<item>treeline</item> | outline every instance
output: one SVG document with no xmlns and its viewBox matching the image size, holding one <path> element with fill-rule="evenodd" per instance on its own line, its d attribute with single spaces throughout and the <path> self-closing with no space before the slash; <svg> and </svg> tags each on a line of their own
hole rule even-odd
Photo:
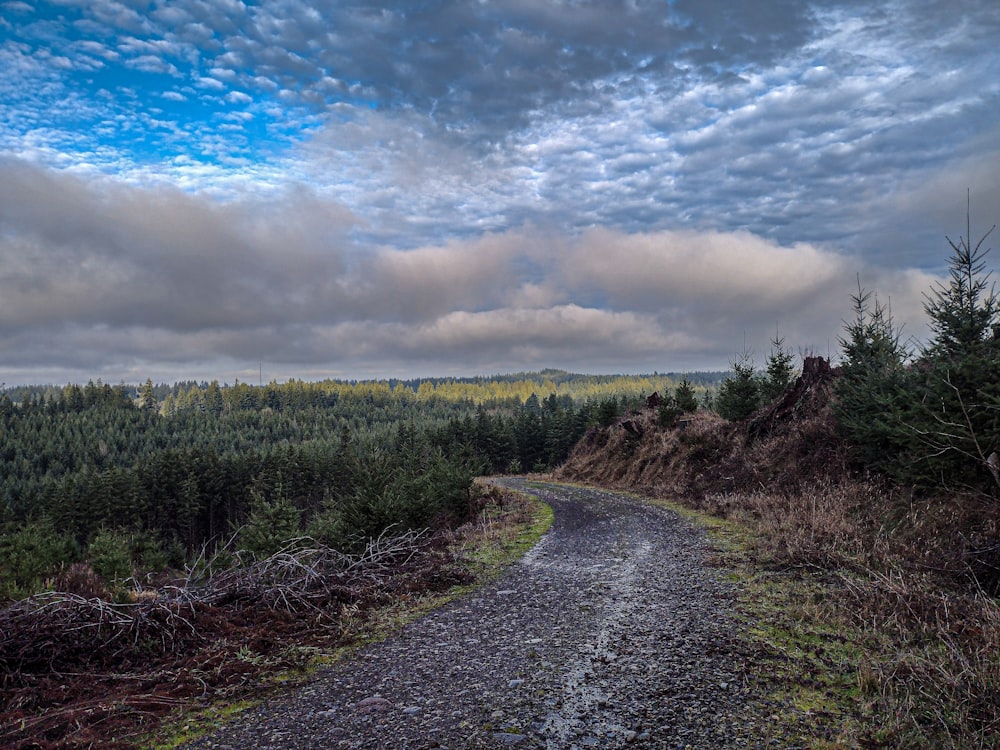
<svg viewBox="0 0 1000 750">
<path fill-rule="evenodd" d="M 468 510 L 472 480 L 476 474 L 543 470 L 561 462 L 588 426 L 608 423 L 643 401 L 637 384 L 624 388 L 625 378 L 610 378 L 607 387 L 633 393 L 577 401 L 568 394 L 530 395 L 523 401 L 496 395 L 480 403 L 465 397 L 425 396 L 400 383 L 291 383 L 267 386 L 190 384 L 158 394 L 151 381 L 142 386 L 77 385 L 0 395 L 0 511 L 4 530 L 0 545 L 0 598 L 26 594 L 72 562 L 85 561 L 107 578 L 178 567 L 234 538 L 237 545 L 258 555 L 303 532 L 345 549 L 396 524 L 400 529 L 460 521 Z"/>
<path fill-rule="evenodd" d="M 236 381 L 233 385 L 210 382 L 185 381 L 171 384 L 118 385 L 115 389 L 138 400 L 154 404 L 165 415 L 191 409 L 218 412 L 268 408 L 278 410 L 303 408 L 309 406 L 324 408 L 344 400 L 349 405 L 362 401 L 369 403 L 450 401 L 497 408 L 520 406 L 533 395 L 567 397 L 577 403 L 609 397 L 632 398 L 657 392 L 669 392 L 683 378 L 700 391 L 715 389 L 724 377 L 722 372 L 675 373 L 644 375 L 586 375 L 557 370 L 544 370 L 538 373 L 519 373 L 484 377 L 363 380 L 326 380 L 314 382 L 295 380 L 280 384 L 275 382 L 254 386 Z M 15 403 L 58 401 L 88 402 L 111 387 L 98 381 L 84 386 L 27 385 L 7 389 L 5 393 Z"/>
</svg>

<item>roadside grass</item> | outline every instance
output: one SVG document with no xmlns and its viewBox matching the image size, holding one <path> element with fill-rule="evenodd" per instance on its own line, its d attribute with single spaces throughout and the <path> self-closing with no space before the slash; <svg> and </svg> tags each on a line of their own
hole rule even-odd
<svg viewBox="0 0 1000 750">
<path fill-rule="evenodd" d="M 242 712 L 257 705 L 258 701 L 245 700 L 239 701 L 219 702 L 165 725 L 155 732 L 142 739 L 142 746 L 164 750 L 171 749 L 196 740 L 210 732 L 237 718 Z"/>
<path fill-rule="evenodd" d="M 507 508 L 502 504 L 489 505 L 481 512 L 474 535 L 464 538 L 459 536 L 452 545 L 454 553 L 475 577 L 475 587 L 493 579 L 512 563 L 533 547 L 550 528 L 554 520 L 553 509 L 533 495 L 508 488 L 485 484 L 489 491 L 498 493 L 507 498 Z"/>
<path fill-rule="evenodd" d="M 823 481 L 794 493 L 765 492 L 711 496 L 698 499 L 696 506 L 732 521 L 747 532 L 726 535 L 737 544 L 724 544 L 720 553 L 724 566 L 747 571 L 740 581 L 752 636 L 772 658 L 776 685 L 772 696 L 788 708 L 778 719 L 800 725 L 801 742 L 808 747 L 929 748 L 988 748 L 1000 746 L 1000 602 L 979 589 L 955 547 L 971 511 L 963 506 L 983 499 L 955 496 L 925 502 L 918 507 L 887 486 L 856 480 Z"/>
<path fill-rule="evenodd" d="M 450 587 L 443 591 L 404 595 L 378 607 L 346 609 L 340 616 L 338 645 L 289 644 L 284 655 L 294 651 L 297 658 L 295 669 L 282 668 L 268 676 L 263 687 L 257 685 L 248 696 L 236 691 L 201 708 L 186 707 L 150 733 L 133 741 L 141 747 L 151 750 L 169 750 L 209 734 L 253 707 L 274 692 L 308 680 L 320 669 L 348 657 L 360 647 L 386 639 L 405 625 L 494 579 L 533 546 L 549 528 L 553 519 L 552 509 L 532 496 L 479 482 L 480 509 L 474 520 L 448 533 L 448 550 L 458 567 L 466 573 L 468 582 Z M 265 672 L 277 662 L 246 651 L 238 651 L 235 656 L 250 662 Z"/>
</svg>

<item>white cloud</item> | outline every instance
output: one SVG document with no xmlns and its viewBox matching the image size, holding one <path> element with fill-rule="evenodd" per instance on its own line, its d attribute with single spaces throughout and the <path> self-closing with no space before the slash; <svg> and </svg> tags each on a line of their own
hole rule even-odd
<svg viewBox="0 0 1000 750">
<path fill-rule="evenodd" d="M 125 64 L 147 73 L 159 73 L 179 77 L 180 73 L 176 66 L 157 56 L 151 55 L 140 55 L 140 56 L 126 59 Z"/>
<path fill-rule="evenodd" d="M 195 81 L 195 85 L 200 88 L 218 91 L 225 90 L 226 86 L 223 82 L 211 77 L 197 77 Z"/>
<path fill-rule="evenodd" d="M 231 91 L 225 97 L 227 102 L 238 104 L 244 104 L 253 102 L 253 98 L 244 92 L 240 91 Z"/>
</svg>

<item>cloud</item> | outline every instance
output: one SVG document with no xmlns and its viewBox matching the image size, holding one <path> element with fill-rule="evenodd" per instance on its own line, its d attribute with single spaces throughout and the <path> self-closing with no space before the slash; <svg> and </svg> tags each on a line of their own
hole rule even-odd
<svg viewBox="0 0 1000 750">
<path fill-rule="evenodd" d="M 178 69 L 172 64 L 157 56 L 151 55 L 141 55 L 136 57 L 127 59 L 125 64 L 147 73 L 157 73 L 169 75 L 176 77 L 180 75 Z"/>
<path fill-rule="evenodd" d="M 566 103 L 574 109 L 599 106 L 586 100 L 611 81 L 693 67 L 712 75 L 749 66 L 767 64 L 808 38 L 810 17 L 801 3 L 784 2 L 767 13 L 730 6 L 724 14 L 701 4 L 677 3 L 672 11 L 660 4 L 623 2 L 508 2 L 499 7 L 466 0 L 448 4 L 400 4 L 375 9 L 286 0 L 247 5 L 233 0 L 212 3 L 182 0 L 144 14 L 116 0 L 103 0 L 74 8 L 77 25 L 99 38 L 118 37 L 119 48 L 128 54 L 160 56 L 164 66 L 197 61 L 200 53 L 244 83 L 263 78 L 310 101 L 314 93 L 300 82 L 328 78 L 359 85 L 381 108 L 434 110 L 438 118 L 456 128 L 473 124 L 496 139 L 509 129 L 526 123 L 534 110 Z M 470 102 L 476 102 L 477 113 L 469 113 Z"/>
<path fill-rule="evenodd" d="M 173 189 L 138 190 L 115 184 L 94 184 L 67 176 L 55 176 L 19 162 L 4 162 L 0 224 L 3 228 L 3 289 L 0 320 L 10 327 L 61 322 L 114 326 L 136 325 L 185 331 L 217 327 L 238 328 L 283 318 L 293 321 L 307 314 L 307 307 L 326 291 L 327 279 L 339 274 L 339 240 L 351 223 L 349 212 L 300 190 L 281 199 L 281 216 L 275 214 L 275 205 L 251 199 L 240 205 L 221 205 L 191 197 Z"/>
<path fill-rule="evenodd" d="M 199 77 L 194 82 L 197 87 L 207 89 L 218 91 L 222 91 L 226 89 L 226 85 L 221 81 L 211 77 Z"/>
<path fill-rule="evenodd" d="M 227 102 L 235 104 L 246 104 L 252 102 L 253 98 L 244 92 L 238 91 L 231 91 L 225 97 Z"/>
<path fill-rule="evenodd" d="M 171 189 L 149 189 L 53 173 L 24 162 L 0 161 L 0 343 L 7 381 L 32 364 L 48 372 L 167 371 L 179 362 L 239 364 L 263 359 L 277 368 L 384 375 L 449 368 L 471 373 L 539 366 L 631 371 L 724 367 L 746 338 L 762 354 L 777 324 L 789 345 L 826 353 L 848 313 L 857 272 L 891 302 L 898 319 L 919 312 L 919 298 L 933 278 L 914 270 L 890 273 L 806 243 L 786 247 L 746 232 L 678 232 L 630 233 L 594 228 L 573 239 L 534 227 L 407 249 L 359 246 L 349 238 L 355 225 L 351 212 L 303 187 L 278 193 L 265 202 L 254 194 L 224 203 Z"/>
<path fill-rule="evenodd" d="M 6 3 L 0 56 L 0 324 L 5 361 L 91 368 L 104 357 L 128 369 L 147 363 L 275 360 L 310 369 L 390 372 L 417 364 L 479 371 L 512 360 L 578 367 L 664 368 L 726 363 L 746 336 L 762 352 L 776 324 L 792 345 L 832 350 L 857 279 L 891 300 L 897 317 L 920 324 L 920 293 L 948 258 L 944 236 L 961 233 L 966 188 L 972 191 L 974 234 L 998 220 L 1000 197 L 990 169 L 1000 155 L 1000 58 L 992 52 L 1000 29 L 1000 6 L 982 1 L 859 3 L 606 2 L 575 0 L 348 5 L 290 0 L 181 0 L 142 11 L 132 2 L 62 0 L 57 4 Z"/>
<path fill-rule="evenodd" d="M 504 45 L 519 49 L 571 37 L 594 56 L 602 46 L 586 47 L 591 22 L 607 24 L 611 35 L 647 20 L 665 37 L 690 35 L 694 46 L 715 44 L 742 29 L 773 29 L 754 55 L 735 38 L 713 58 L 718 69 L 738 67 L 740 74 L 723 78 L 683 63 L 690 52 L 674 54 L 669 72 L 652 51 L 640 60 L 642 37 L 614 67 L 586 66 L 576 59 L 567 62 L 565 85 L 539 83 L 531 105 L 518 109 L 518 94 L 508 98 L 503 80 L 482 81 L 483 95 L 466 100 L 461 121 L 454 120 L 445 99 L 403 109 L 346 103 L 331 109 L 325 121 L 290 159 L 299 159 L 317 182 L 335 171 L 343 199 L 368 221 L 375 241 L 402 244 L 445 240 L 448 235 L 502 230 L 530 222 L 574 232 L 589 226 L 604 226 L 634 233 L 686 227 L 699 230 L 748 231 L 784 244 L 823 243 L 855 253 L 885 252 L 869 239 L 879 224 L 912 225 L 914 216 L 898 215 L 885 200 L 906 176 L 927 168 L 952 170 L 964 147 L 960 133 L 993 122 L 999 97 L 996 56 L 980 56 L 967 66 L 940 65 L 938 43 L 960 34 L 962 26 L 944 21 L 936 37 L 909 37 L 919 12 L 902 5 L 896 15 L 844 6 L 815 14 L 791 13 L 783 22 L 751 10 L 732 25 L 716 22 L 709 9 L 680 7 L 677 18 L 659 22 L 624 15 L 613 23 L 591 5 L 572 25 L 515 4 L 495 50 L 501 56 L 484 75 L 518 76 L 517 62 L 503 63 Z M 451 97 L 474 88 L 462 73 L 447 80 Z M 362 79 L 377 101 L 379 72 Z M 505 116 L 490 111 L 494 98 L 511 109 Z M 560 61 L 559 49 L 540 49 L 537 54 Z M 391 14 L 379 18 L 387 29 L 402 21 Z M 904 229 L 902 241 L 914 247 L 919 238 Z M 409 20 L 406 29 L 419 37 L 421 22 Z M 971 94 L 956 98 L 955 86 Z"/>
<path fill-rule="evenodd" d="M 884 246 L 894 247 L 912 263 L 941 272 L 946 265 L 950 252 L 945 236 L 955 239 L 966 235 L 966 209 L 970 211 L 972 241 L 977 242 L 994 224 L 1000 224 L 1000 185 L 997 181 L 994 165 L 1000 162 L 1000 126 L 994 126 L 968 142 L 963 150 L 967 153 L 944 164 L 914 171 L 903 180 L 896 190 L 878 203 L 884 213 L 899 213 L 912 217 L 913 227 L 924 238 L 918 247 L 902 247 L 899 227 L 874 225 L 871 231 Z M 983 247 L 1000 248 L 1000 240 L 994 232 Z M 999 261 L 995 253 L 989 257 L 990 267 L 996 268 Z"/>
<path fill-rule="evenodd" d="M 11 0 L 2 4 L 2 7 L 7 11 L 11 13 L 27 14 L 32 12 L 33 8 L 28 4 L 19 0 Z"/>
</svg>

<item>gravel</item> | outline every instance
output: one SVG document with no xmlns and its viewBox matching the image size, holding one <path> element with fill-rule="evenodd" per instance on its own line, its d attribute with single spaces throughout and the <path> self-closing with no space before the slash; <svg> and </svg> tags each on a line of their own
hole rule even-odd
<svg viewBox="0 0 1000 750">
<path fill-rule="evenodd" d="M 192 748 L 367 748 L 402 750 L 421 748 L 546 748 L 550 750 L 601 748 L 713 748 L 772 747 L 782 742 L 768 736 L 769 722 L 753 707 L 763 705 L 753 693 L 733 605 L 733 587 L 703 563 L 708 549 L 704 533 L 670 512 L 612 492 L 555 485 L 529 485 L 513 478 L 504 484 L 528 490 L 554 507 L 555 523 L 539 544 L 495 582 L 420 619 L 386 641 L 365 648 L 301 686 L 245 712 L 219 732 L 185 746 Z"/>
</svg>

